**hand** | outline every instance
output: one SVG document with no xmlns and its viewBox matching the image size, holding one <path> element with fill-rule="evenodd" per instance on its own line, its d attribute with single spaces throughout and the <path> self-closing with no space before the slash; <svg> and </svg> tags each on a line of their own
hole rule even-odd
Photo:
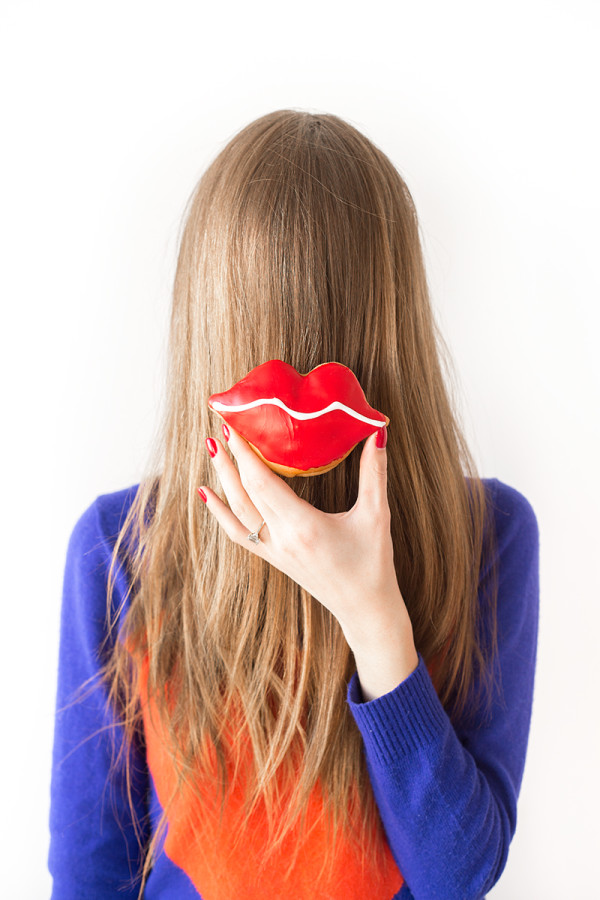
<svg viewBox="0 0 600 900">
<path fill-rule="evenodd" d="M 412 633 L 409 616 L 398 585 L 393 559 L 393 546 L 390 529 L 391 515 L 387 497 L 387 451 L 376 447 L 376 433 L 366 439 L 361 456 L 358 498 L 353 507 L 346 512 L 330 514 L 317 509 L 296 495 L 280 476 L 267 466 L 232 427 L 228 425 L 230 446 L 238 468 L 224 451 L 222 444 L 215 440 L 217 451 L 212 460 L 229 504 L 229 508 L 210 488 L 204 488 L 207 505 L 232 540 L 264 559 L 291 578 L 313 596 L 337 618 L 351 647 L 354 639 L 363 646 L 393 628 Z M 260 542 L 256 544 L 248 540 L 248 533 L 257 530 L 264 519 L 265 524 L 260 531 Z"/>
</svg>

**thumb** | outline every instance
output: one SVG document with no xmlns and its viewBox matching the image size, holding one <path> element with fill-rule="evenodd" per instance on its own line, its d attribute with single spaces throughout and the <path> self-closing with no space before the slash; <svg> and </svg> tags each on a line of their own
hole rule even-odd
<svg viewBox="0 0 600 900">
<path fill-rule="evenodd" d="M 387 439 L 387 427 L 384 426 L 369 436 L 364 445 L 360 460 L 358 502 L 379 510 L 388 508 L 387 483 L 387 450 L 385 446 Z M 384 442 L 383 448 L 377 446 L 377 441 Z"/>
</svg>

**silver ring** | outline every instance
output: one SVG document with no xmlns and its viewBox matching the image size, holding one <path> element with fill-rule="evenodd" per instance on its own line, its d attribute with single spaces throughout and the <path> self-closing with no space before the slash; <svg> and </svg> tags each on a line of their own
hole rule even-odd
<svg viewBox="0 0 600 900">
<path fill-rule="evenodd" d="M 262 528 L 265 524 L 264 519 L 257 531 L 248 534 L 247 539 L 255 543 L 259 543 L 260 540 L 259 533 Z"/>
</svg>

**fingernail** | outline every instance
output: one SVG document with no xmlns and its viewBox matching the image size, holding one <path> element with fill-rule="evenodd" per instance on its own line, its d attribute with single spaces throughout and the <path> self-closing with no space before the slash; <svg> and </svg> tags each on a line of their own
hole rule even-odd
<svg viewBox="0 0 600 900">
<path fill-rule="evenodd" d="M 202 500 L 206 503 L 207 501 L 207 497 L 203 489 L 199 488 L 198 487 L 198 492 Z"/>
<path fill-rule="evenodd" d="M 379 428 L 376 437 L 376 447 L 380 449 L 385 448 L 387 441 L 387 426 L 385 425 L 381 428 Z"/>
<path fill-rule="evenodd" d="M 229 429 L 228 428 L 226 424 L 222 424 L 222 430 L 226 441 L 229 441 L 230 435 Z"/>
<path fill-rule="evenodd" d="M 211 457 L 215 456 L 217 452 L 217 445 L 214 439 L 210 438 L 206 438 L 206 445 Z"/>
</svg>

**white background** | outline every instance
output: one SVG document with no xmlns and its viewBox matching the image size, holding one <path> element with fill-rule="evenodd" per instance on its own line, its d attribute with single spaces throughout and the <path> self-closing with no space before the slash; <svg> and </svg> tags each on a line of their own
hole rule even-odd
<svg viewBox="0 0 600 900">
<path fill-rule="evenodd" d="M 96 496 L 138 482 L 162 404 L 164 354 L 177 231 L 185 202 L 206 165 L 240 128 L 260 115 L 286 106 L 337 114 L 353 123 L 388 154 L 408 183 L 420 216 L 435 309 L 459 371 L 465 426 L 482 475 L 497 477 L 524 493 L 537 513 L 541 535 L 541 619 L 533 719 L 516 831 L 504 875 L 489 896 L 501 900 L 592 896 L 597 887 L 600 730 L 598 525 L 599 477 L 598 263 L 600 198 L 598 168 L 599 5 L 591 0 L 483 2 L 327 2 L 231 4 L 108 2 L 3 2 L 0 13 L 2 298 L 3 518 L 2 689 L 2 894 L 11 898 L 44 898 L 51 892 L 47 869 L 49 787 L 62 578 L 67 541 L 75 521 Z"/>
</svg>

